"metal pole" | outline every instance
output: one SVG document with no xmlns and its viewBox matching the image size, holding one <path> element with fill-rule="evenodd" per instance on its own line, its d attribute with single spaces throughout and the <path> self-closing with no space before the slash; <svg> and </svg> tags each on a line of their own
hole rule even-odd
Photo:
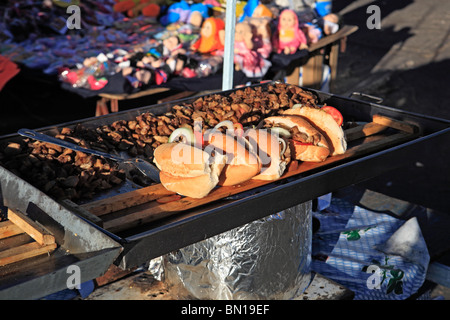
<svg viewBox="0 0 450 320">
<path fill-rule="evenodd" d="M 227 0 L 226 7 L 225 35 L 224 54 L 223 66 L 223 70 L 222 89 L 223 91 L 232 89 L 233 85 L 234 58 L 234 38 L 235 34 L 236 12 L 236 0 Z"/>
</svg>

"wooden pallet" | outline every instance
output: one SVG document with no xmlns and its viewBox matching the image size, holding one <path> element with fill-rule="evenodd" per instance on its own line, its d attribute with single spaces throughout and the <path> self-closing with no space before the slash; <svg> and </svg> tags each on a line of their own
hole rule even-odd
<svg viewBox="0 0 450 320">
<path fill-rule="evenodd" d="M 19 211 L 8 208 L 8 220 L 6 221 L 0 222 L 0 267 L 4 266 L 33 257 L 44 254 L 48 254 L 56 249 L 57 245 L 55 241 L 55 237 L 48 232 L 40 225 Z"/>
<path fill-rule="evenodd" d="M 177 213 L 185 211 L 246 191 L 274 182 L 275 181 L 250 180 L 236 186 L 218 187 L 211 191 L 209 195 L 200 199 L 179 196 L 172 192 L 167 190 L 160 184 L 154 185 L 85 204 L 79 207 L 101 219 L 103 228 L 112 232 L 118 232 L 146 223 L 167 217 Z M 411 124 L 375 114 L 372 122 L 349 129 L 345 131 L 346 136 L 349 147 L 344 154 L 327 158 L 324 162 L 296 162 L 297 166 L 293 165 L 285 172 L 281 179 L 301 174 L 314 169 L 319 169 L 339 161 L 346 160 L 376 152 L 412 139 L 420 135 L 419 128 Z M 385 132 L 390 128 L 389 133 Z"/>
</svg>

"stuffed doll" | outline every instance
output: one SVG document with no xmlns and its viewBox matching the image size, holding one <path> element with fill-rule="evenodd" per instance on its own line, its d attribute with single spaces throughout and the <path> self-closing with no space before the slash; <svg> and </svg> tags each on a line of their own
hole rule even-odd
<svg viewBox="0 0 450 320">
<path fill-rule="evenodd" d="M 300 30 L 299 25 L 297 14 L 293 10 L 289 9 L 284 9 L 280 14 L 278 20 L 278 24 L 277 29 L 273 37 L 273 44 L 274 48 L 277 53 L 292 54 L 296 52 L 300 49 L 307 49 L 307 40 L 305 34 Z"/>
<path fill-rule="evenodd" d="M 173 69 L 173 75 L 182 77 L 187 78 L 193 78 L 199 76 L 198 72 L 199 62 L 193 57 L 187 54 L 179 54 L 175 57 L 169 58 L 167 62 Z"/>
<path fill-rule="evenodd" d="M 219 54 L 223 53 L 225 36 L 225 24 L 222 19 L 213 17 L 209 17 L 203 22 L 202 27 L 200 31 L 200 35 L 199 39 L 192 44 L 191 49 L 202 54 Z"/>
<path fill-rule="evenodd" d="M 243 21 L 253 17 L 254 18 L 260 18 L 262 17 L 273 18 L 273 14 L 271 10 L 265 5 L 259 2 L 261 1 L 258 0 L 249 0 L 243 8 L 243 11 L 241 16 L 240 14 L 239 22 L 243 22 Z"/>
<path fill-rule="evenodd" d="M 239 19 L 239 22 L 243 22 L 247 17 L 251 17 L 252 16 L 254 11 L 259 4 L 259 0 L 248 0 L 244 7 L 243 8 L 243 12 Z"/>
<path fill-rule="evenodd" d="M 166 14 L 164 15 L 159 19 L 161 24 L 164 26 L 166 26 L 170 24 L 181 20 L 185 20 L 189 13 L 189 5 L 187 2 L 182 0 L 183 1 L 176 2 L 170 5 L 167 10 Z"/>
<path fill-rule="evenodd" d="M 316 25 L 310 22 L 306 22 L 308 23 L 304 23 L 301 25 L 301 29 L 305 35 L 307 39 L 307 45 L 311 44 L 319 42 L 317 41 L 322 38 L 322 30 Z"/>
<path fill-rule="evenodd" d="M 72 69 L 62 70 L 62 71 L 59 77 L 62 81 L 69 83 L 75 88 L 83 88 L 93 90 L 101 90 L 108 82 L 106 76 L 113 74 L 113 68 L 115 64 L 109 61 L 106 55 L 102 54 L 96 56 L 84 58 L 82 66 Z"/>
<path fill-rule="evenodd" d="M 335 14 L 329 14 L 325 16 L 318 19 L 314 18 L 309 21 L 301 23 L 301 29 L 304 33 L 307 39 L 308 45 L 318 42 L 324 35 L 326 36 L 335 33 L 339 30 L 339 17 Z"/>
<path fill-rule="evenodd" d="M 209 11 L 210 6 L 206 5 L 203 3 L 195 3 L 190 5 L 190 13 L 186 22 L 187 23 L 198 28 L 201 28 L 201 26 L 204 20 L 210 16 Z"/>
<path fill-rule="evenodd" d="M 179 37 L 175 35 L 172 35 L 163 40 L 161 44 L 155 47 L 150 48 L 146 56 L 142 61 L 144 64 L 148 61 L 151 67 L 156 68 L 163 68 L 164 65 L 166 65 L 166 72 L 172 74 L 174 73 L 180 56 L 186 54 L 186 50 L 184 49 Z M 137 66 L 140 67 L 139 63 Z"/>
<path fill-rule="evenodd" d="M 154 67 L 150 65 L 147 65 L 143 67 L 139 67 L 136 65 L 131 65 L 127 67 L 122 68 L 121 71 L 122 75 L 129 81 L 130 85 L 134 88 L 138 88 L 143 89 L 151 85 L 159 85 L 167 81 L 172 72 L 169 66 L 165 64 L 163 64 L 158 67 Z"/>
<path fill-rule="evenodd" d="M 162 4 L 163 2 L 159 0 L 117 0 L 114 5 L 112 9 L 116 12 L 120 12 L 125 14 L 129 17 L 135 17 L 141 14 L 145 16 L 154 17 L 158 16 L 160 9 L 160 3 Z"/>
<path fill-rule="evenodd" d="M 271 29 L 270 24 L 272 19 L 263 17 L 259 17 L 253 18 L 246 20 L 253 26 L 254 32 L 253 42 L 254 48 L 262 57 L 268 59 L 272 51 Z"/>
<path fill-rule="evenodd" d="M 244 21 L 236 24 L 235 33 L 234 57 L 235 69 L 240 70 L 249 78 L 261 77 L 264 76 L 271 65 L 270 61 L 263 58 L 254 47 L 252 26 L 248 22 Z"/>
<path fill-rule="evenodd" d="M 263 4 L 259 4 L 254 10 L 251 16 L 253 18 L 267 18 L 272 19 L 274 16 L 273 12 L 265 5 Z"/>
<path fill-rule="evenodd" d="M 177 35 L 172 35 L 162 40 L 162 43 L 158 46 L 156 48 L 160 53 L 161 58 L 164 60 L 170 57 L 173 57 L 179 54 L 185 53 L 186 51 L 183 47 L 183 46 L 180 39 Z"/>
<path fill-rule="evenodd" d="M 155 3 L 145 2 L 139 4 L 135 7 L 127 11 L 127 16 L 131 18 L 141 15 L 148 17 L 157 17 L 159 14 L 161 9 L 159 4 Z"/>
<path fill-rule="evenodd" d="M 331 13 L 326 15 L 322 18 L 323 27 L 323 31 L 325 35 L 328 35 L 336 33 L 339 29 L 339 16 L 335 14 Z"/>
<path fill-rule="evenodd" d="M 164 30 L 153 36 L 157 39 L 162 39 L 172 35 L 177 35 L 183 44 L 186 44 L 188 48 L 191 43 L 195 42 L 198 39 L 202 24 L 205 19 L 209 17 L 209 7 L 211 6 L 201 3 L 194 3 L 189 5 L 186 1 L 181 1 L 171 5 L 165 15 L 160 18 L 161 24 L 165 26 Z"/>
<path fill-rule="evenodd" d="M 136 52 L 128 57 L 129 65 L 121 69 L 122 75 L 128 79 L 132 87 L 141 89 L 149 85 L 165 83 L 174 72 L 176 68 L 178 59 L 177 56 L 186 52 L 177 36 L 170 36 L 162 41 L 161 45 L 153 46 L 145 52 L 141 51 Z"/>
<path fill-rule="evenodd" d="M 152 64 L 160 69 L 164 63 L 166 65 L 170 68 L 168 70 L 172 75 L 176 71 L 177 67 L 182 61 L 180 61 L 179 57 L 186 54 L 186 50 L 184 49 L 179 37 L 174 35 L 162 40 L 162 46 L 158 46 L 157 49 L 159 52 L 161 57 L 159 60 L 160 64 L 158 65 Z"/>
<path fill-rule="evenodd" d="M 202 3 L 196 3 L 190 4 L 183 0 L 170 5 L 166 14 L 160 18 L 160 22 L 163 26 L 167 26 L 171 24 L 176 22 L 180 23 L 191 24 L 200 28 L 203 20 L 209 17 L 209 6 Z"/>
</svg>

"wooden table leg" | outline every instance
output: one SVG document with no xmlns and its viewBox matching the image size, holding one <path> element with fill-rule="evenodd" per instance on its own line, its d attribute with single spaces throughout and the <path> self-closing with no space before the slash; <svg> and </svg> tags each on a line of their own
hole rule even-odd
<svg viewBox="0 0 450 320">
<path fill-rule="evenodd" d="M 334 92 L 335 87 L 334 85 L 337 74 L 338 61 L 339 53 L 339 43 L 336 43 L 331 47 L 329 60 L 330 72 L 331 72 L 330 79 L 330 92 Z"/>
<path fill-rule="evenodd" d="M 96 108 L 95 116 L 99 116 L 104 115 L 109 113 L 108 110 L 106 100 L 105 98 L 101 98 L 101 99 L 97 101 Z"/>
<path fill-rule="evenodd" d="M 323 63 L 324 57 L 322 53 L 316 54 L 309 58 L 308 62 L 303 66 L 303 81 L 302 85 L 306 87 L 315 89 L 319 89 L 321 85 L 323 73 Z"/>
<path fill-rule="evenodd" d="M 95 116 L 99 116 L 108 114 L 111 112 L 118 112 L 119 110 L 118 104 L 118 100 L 116 99 L 110 99 L 103 97 L 101 99 L 97 101 L 96 108 Z M 112 111 L 109 111 L 108 107 L 108 103 L 109 101 L 110 109 Z"/>
<path fill-rule="evenodd" d="M 110 106 L 111 112 L 117 112 L 119 111 L 118 100 L 116 99 L 111 99 L 110 102 Z"/>
<path fill-rule="evenodd" d="M 300 71 L 300 66 L 297 66 L 292 72 L 292 73 L 286 76 L 286 83 L 294 85 L 300 85 L 299 81 Z"/>
</svg>

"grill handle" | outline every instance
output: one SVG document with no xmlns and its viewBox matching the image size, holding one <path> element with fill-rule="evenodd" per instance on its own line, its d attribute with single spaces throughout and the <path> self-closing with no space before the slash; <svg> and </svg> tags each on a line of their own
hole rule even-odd
<svg viewBox="0 0 450 320">
<path fill-rule="evenodd" d="M 359 92 L 353 92 L 347 97 L 352 98 L 354 96 L 368 98 L 368 99 L 372 99 L 375 103 L 380 104 L 383 102 L 383 99 L 379 97 L 363 93 Z"/>
</svg>

